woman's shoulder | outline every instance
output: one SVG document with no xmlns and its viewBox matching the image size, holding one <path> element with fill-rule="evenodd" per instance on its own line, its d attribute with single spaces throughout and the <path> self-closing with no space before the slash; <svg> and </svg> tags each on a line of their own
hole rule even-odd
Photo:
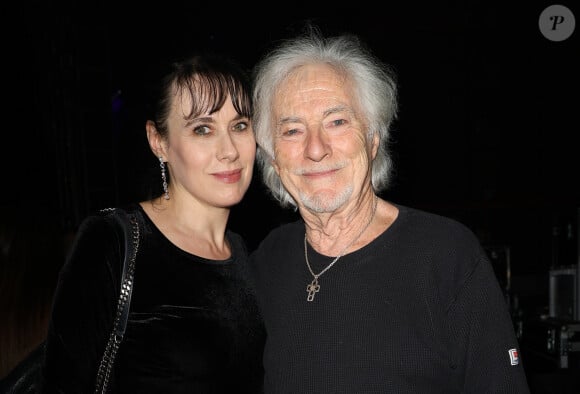
<svg viewBox="0 0 580 394">
<path fill-rule="evenodd" d="M 115 208 L 105 208 L 89 213 L 79 224 L 77 232 L 77 240 L 80 236 L 85 237 L 90 234 L 91 237 L 99 235 L 99 238 L 104 237 L 111 232 L 112 227 L 111 223 L 112 223 L 111 219 L 113 216 Z"/>
<path fill-rule="evenodd" d="M 102 208 L 95 212 L 94 212 L 92 216 L 105 217 L 109 217 L 122 214 L 124 215 L 129 214 L 139 214 L 143 213 L 143 209 L 139 203 L 128 203 L 126 204 L 112 207 L 108 207 Z"/>
<path fill-rule="evenodd" d="M 114 211 L 110 209 L 96 211 L 91 213 L 84 218 L 78 227 L 75 233 L 74 239 L 68 252 L 66 260 L 60 275 L 64 277 L 81 278 L 86 278 L 86 280 L 104 277 L 106 278 L 118 271 L 117 268 L 113 267 L 113 263 L 118 261 L 123 252 L 124 244 L 120 227 L 113 220 Z"/>
<path fill-rule="evenodd" d="M 109 231 L 114 230 L 114 232 L 118 233 L 122 232 L 124 228 L 129 222 L 131 216 L 140 217 L 143 215 L 143 210 L 138 203 L 133 203 L 121 206 L 101 208 L 85 217 L 80 226 L 79 230 L 91 230 L 98 231 L 98 229 Z"/>
<path fill-rule="evenodd" d="M 121 253 L 125 238 L 131 230 L 129 214 L 139 214 L 139 204 L 133 204 L 122 207 L 111 207 L 99 209 L 87 215 L 81 222 L 77 229 L 71 251 L 76 254 L 83 252 L 87 252 L 91 254 L 103 255 L 105 253 Z"/>
</svg>

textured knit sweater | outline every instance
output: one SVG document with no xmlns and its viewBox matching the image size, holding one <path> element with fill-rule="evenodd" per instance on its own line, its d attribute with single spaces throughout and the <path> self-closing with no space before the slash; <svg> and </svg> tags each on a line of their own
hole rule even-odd
<svg viewBox="0 0 580 394">
<path fill-rule="evenodd" d="M 250 256 L 251 264 L 268 336 L 264 353 L 265 375 L 265 392 L 269 394 L 346 393 L 350 394 L 377 393 L 425 394 L 432 393 L 529 393 L 521 360 L 518 356 L 518 345 L 509 311 L 491 265 L 477 238 L 468 228 L 456 221 L 399 205 L 399 216 L 387 230 L 365 247 L 344 256 L 318 279 L 320 287 L 312 302 L 307 301 L 307 286 L 313 279 L 305 263 L 304 240 L 305 227 L 301 220 L 274 229 Z M 322 256 L 308 245 L 308 255 L 314 272 L 318 273 L 333 260 L 333 256 Z"/>
</svg>

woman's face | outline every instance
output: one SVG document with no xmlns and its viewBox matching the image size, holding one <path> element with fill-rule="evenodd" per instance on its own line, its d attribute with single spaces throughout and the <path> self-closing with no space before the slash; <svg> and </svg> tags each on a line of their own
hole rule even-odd
<svg viewBox="0 0 580 394">
<path fill-rule="evenodd" d="M 220 110 L 211 114 L 207 113 L 193 119 L 186 119 L 185 115 L 191 107 L 191 99 L 188 95 L 175 96 L 168 122 L 168 137 L 165 143 L 165 156 L 171 177 L 170 194 L 173 199 L 189 195 L 203 205 L 218 207 L 229 207 L 241 201 L 251 182 L 256 151 L 256 144 L 250 120 L 236 112 L 229 97 Z"/>
</svg>

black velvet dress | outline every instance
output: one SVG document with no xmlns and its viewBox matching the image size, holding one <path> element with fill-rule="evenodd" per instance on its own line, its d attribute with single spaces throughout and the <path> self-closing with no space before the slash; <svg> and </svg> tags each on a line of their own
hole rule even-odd
<svg viewBox="0 0 580 394">
<path fill-rule="evenodd" d="M 141 232 L 140 244 L 135 265 L 134 284 L 127 329 L 116 360 L 112 388 L 119 393 L 262 393 L 262 353 L 265 333 L 247 273 L 247 250 L 242 237 L 228 230 L 227 237 L 232 249 L 232 258 L 222 261 L 208 260 L 183 251 L 170 242 L 156 227 L 137 203 L 126 209 L 136 212 Z M 47 343 L 44 393 L 93 393 L 98 365 L 111 330 L 119 293 L 122 245 L 110 223 L 99 214 L 87 218 L 81 226 L 69 256 L 60 276 Z"/>
</svg>

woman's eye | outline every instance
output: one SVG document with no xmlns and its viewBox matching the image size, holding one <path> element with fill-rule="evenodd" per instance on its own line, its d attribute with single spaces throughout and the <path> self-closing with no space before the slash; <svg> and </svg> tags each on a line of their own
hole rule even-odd
<svg viewBox="0 0 580 394">
<path fill-rule="evenodd" d="M 344 119 L 336 119 L 331 122 L 333 126 L 341 126 L 345 124 L 346 124 L 346 120 Z"/>
<path fill-rule="evenodd" d="M 234 127 L 234 130 L 237 131 L 245 131 L 248 127 L 248 123 L 244 122 L 239 122 L 241 123 L 237 123 Z"/>
<path fill-rule="evenodd" d="M 205 126 L 198 126 L 193 129 L 193 130 L 196 135 L 206 135 L 210 133 L 211 131 L 211 129 L 209 127 Z"/>
</svg>

